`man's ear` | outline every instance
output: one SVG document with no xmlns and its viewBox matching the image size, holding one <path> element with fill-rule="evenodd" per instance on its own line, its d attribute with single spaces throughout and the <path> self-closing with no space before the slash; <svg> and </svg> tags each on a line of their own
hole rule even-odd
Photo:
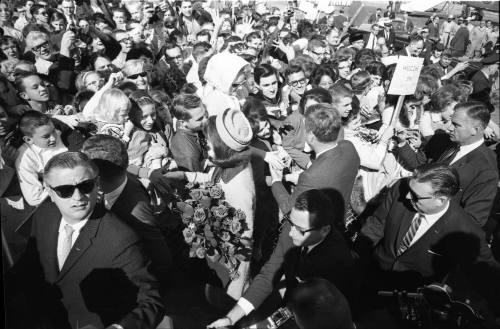
<svg viewBox="0 0 500 329">
<path fill-rule="evenodd" d="M 33 138 L 28 136 L 23 136 L 22 138 L 25 143 L 29 145 L 33 145 Z"/>
</svg>

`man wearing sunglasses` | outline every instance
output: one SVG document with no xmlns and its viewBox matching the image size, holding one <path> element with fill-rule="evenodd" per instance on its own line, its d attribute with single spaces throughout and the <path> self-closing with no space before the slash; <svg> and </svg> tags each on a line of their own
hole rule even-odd
<svg viewBox="0 0 500 329">
<path fill-rule="evenodd" d="M 156 279 L 147 270 L 148 259 L 143 254 L 139 238 L 133 230 L 119 219 L 101 207 L 96 206 L 98 197 L 98 169 L 87 156 L 79 152 L 64 152 L 52 158 L 46 165 L 44 171 L 44 183 L 48 189 L 52 202 L 43 203 L 33 215 L 31 237 L 26 251 L 18 265 L 14 266 L 12 275 L 17 279 L 20 287 L 35 307 L 20 308 L 16 309 L 16 314 L 43 327 L 52 328 L 106 328 L 110 329 L 131 328 L 156 328 L 163 313 L 163 305 L 158 291 Z"/>
<path fill-rule="evenodd" d="M 382 203 L 368 219 L 362 228 L 360 237 L 356 240 L 355 249 L 363 257 L 370 257 L 374 248 L 374 257 L 378 267 L 370 277 L 379 281 L 371 283 L 378 289 L 402 289 L 410 291 L 423 284 L 441 282 L 446 274 L 459 264 L 464 268 L 471 269 L 474 263 L 483 262 L 496 267 L 498 265 L 493 258 L 480 227 L 472 221 L 462 208 L 452 200 L 459 190 L 458 174 L 447 166 L 439 164 L 426 164 L 415 169 L 412 178 L 399 180 L 388 192 Z M 413 272 L 413 276 L 406 276 L 404 272 Z"/>
<path fill-rule="evenodd" d="M 334 284 L 348 299 L 352 297 L 358 283 L 354 271 L 354 261 L 347 245 L 343 237 L 335 228 L 335 221 L 343 221 L 343 214 L 336 209 L 330 198 L 323 192 L 319 190 L 309 190 L 298 196 L 294 206 L 286 220 L 277 245 L 269 260 L 263 267 L 244 294 L 226 316 L 209 325 L 208 328 L 216 328 L 233 325 L 246 315 L 250 315 L 241 322 L 242 327 L 257 322 L 263 315 L 271 313 L 284 304 L 299 283 L 314 277 L 325 279 Z M 286 290 L 283 298 L 273 283 L 275 278 L 280 278 L 284 273 Z"/>
</svg>

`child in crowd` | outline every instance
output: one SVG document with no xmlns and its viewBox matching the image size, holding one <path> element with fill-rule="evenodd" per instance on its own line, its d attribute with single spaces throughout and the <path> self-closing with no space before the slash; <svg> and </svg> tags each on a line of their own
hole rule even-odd
<svg viewBox="0 0 500 329">
<path fill-rule="evenodd" d="M 28 204 L 32 206 L 36 206 L 43 202 L 49 194 L 42 184 L 41 177 L 45 165 L 54 155 L 67 151 L 60 138 L 60 132 L 55 129 L 50 117 L 37 111 L 27 111 L 22 115 L 19 125 L 19 130 L 23 137 L 24 144 L 19 149 L 15 165 L 22 193 Z"/>
</svg>

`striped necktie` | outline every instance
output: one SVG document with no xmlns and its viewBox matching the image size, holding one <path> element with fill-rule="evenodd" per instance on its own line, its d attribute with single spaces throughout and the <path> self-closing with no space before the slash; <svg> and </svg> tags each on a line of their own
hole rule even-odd
<svg viewBox="0 0 500 329">
<path fill-rule="evenodd" d="M 407 250 L 411 243 L 425 215 L 421 214 L 417 214 L 413 219 L 409 229 L 405 235 L 397 251 L 397 256 L 400 256 L 403 252 Z"/>
</svg>

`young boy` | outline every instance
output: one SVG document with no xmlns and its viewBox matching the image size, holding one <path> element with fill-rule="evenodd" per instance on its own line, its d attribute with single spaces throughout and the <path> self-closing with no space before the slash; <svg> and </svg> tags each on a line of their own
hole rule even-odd
<svg viewBox="0 0 500 329">
<path fill-rule="evenodd" d="M 36 206 L 43 202 L 49 194 L 44 188 L 41 179 L 45 164 L 55 155 L 67 151 L 61 140 L 59 131 L 55 130 L 54 125 L 48 115 L 35 111 L 27 111 L 21 116 L 20 120 L 19 127 L 24 143 L 19 149 L 15 165 L 22 193 L 28 204 L 32 206 Z"/>
</svg>

